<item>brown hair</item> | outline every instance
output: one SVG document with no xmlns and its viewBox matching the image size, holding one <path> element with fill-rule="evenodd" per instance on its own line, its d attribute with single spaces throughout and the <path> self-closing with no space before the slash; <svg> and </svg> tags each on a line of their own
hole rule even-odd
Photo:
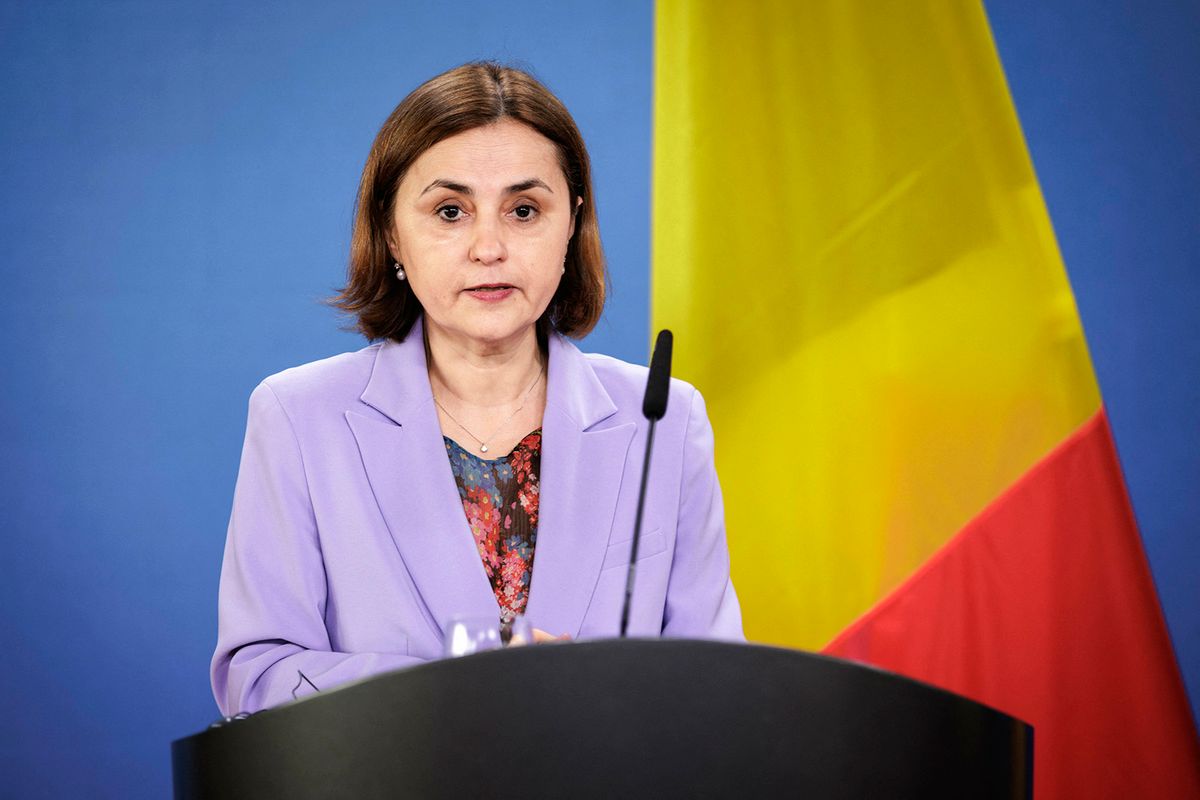
<svg viewBox="0 0 1200 800">
<path fill-rule="evenodd" d="M 592 330 L 602 313 L 606 291 L 606 273 L 591 183 L 590 162 L 581 134 L 565 106 L 542 84 L 526 72 L 491 62 L 475 62 L 456 67 L 425 82 L 402 100 L 380 129 L 368 156 L 361 178 L 352 235 L 347 283 L 331 304 L 357 317 L 356 328 L 371 340 L 389 338 L 399 341 L 405 337 L 423 309 L 407 282 L 396 279 L 386 237 L 392 222 L 396 192 L 408 169 L 422 153 L 445 138 L 506 119 L 513 119 L 531 127 L 556 145 L 573 208 L 581 197 L 565 263 L 565 275 L 538 324 L 541 335 L 551 329 L 578 339 Z"/>
</svg>

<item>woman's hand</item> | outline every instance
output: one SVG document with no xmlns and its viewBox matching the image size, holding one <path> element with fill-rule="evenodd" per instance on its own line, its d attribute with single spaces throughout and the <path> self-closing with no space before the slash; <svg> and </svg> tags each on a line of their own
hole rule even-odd
<svg viewBox="0 0 1200 800">
<path fill-rule="evenodd" d="M 570 634 L 564 634 L 556 636 L 540 629 L 533 629 L 534 644 L 536 644 L 559 641 L 566 641 L 571 639 Z"/>
</svg>

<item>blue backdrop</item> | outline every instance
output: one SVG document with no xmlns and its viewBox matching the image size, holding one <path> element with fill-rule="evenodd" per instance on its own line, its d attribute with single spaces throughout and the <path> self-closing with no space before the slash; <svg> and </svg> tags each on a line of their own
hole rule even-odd
<svg viewBox="0 0 1200 800">
<path fill-rule="evenodd" d="M 357 175 L 375 130 L 405 92 L 433 73 L 471 58 L 492 57 L 532 67 L 573 109 L 591 148 L 614 292 L 606 317 L 586 347 L 644 362 L 648 338 L 648 260 L 653 6 L 649 3 L 527 2 L 513 6 L 465 0 L 456 4 L 128 2 L 8 2 L 0 6 L 0 229 L 6 290 L 0 298 L 0 334 L 5 378 L 0 410 L 0 513 L 5 541 L 3 699 L 9 718 L 0 739 L 4 792 L 13 796 L 157 798 L 169 793 L 169 740 L 201 728 L 216 716 L 206 674 L 215 634 L 216 583 L 249 392 L 260 378 L 284 367 L 362 345 L 321 302 L 342 278 Z M 1100 13 L 1089 3 L 1054 0 L 992 9 L 996 33 L 1071 273 L 1159 586 L 1194 693 L 1200 688 L 1200 625 L 1197 613 L 1197 369 L 1197 160 L 1188 143 L 1200 141 L 1200 105 L 1187 84 L 1197 76 L 1197 6 Z"/>
<path fill-rule="evenodd" d="M 1200 94 L 1200 3 L 1195 0 L 1151 0 L 1139 3 L 1098 3 L 1087 0 L 1006 0 L 987 4 L 999 50 L 1070 276 L 1145 545 L 1196 716 L 1200 701 L 1200 324 Z"/>
</svg>

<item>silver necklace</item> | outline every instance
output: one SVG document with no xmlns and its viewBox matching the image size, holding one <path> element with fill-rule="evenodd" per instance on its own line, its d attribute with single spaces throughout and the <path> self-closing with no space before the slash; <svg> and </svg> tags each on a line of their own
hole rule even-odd
<svg viewBox="0 0 1200 800">
<path fill-rule="evenodd" d="M 490 450 L 486 442 L 493 440 L 504 428 L 525 406 L 531 393 L 544 375 L 544 371 L 540 369 L 533 382 L 524 394 L 520 406 L 506 418 L 502 424 L 490 435 L 485 438 L 478 437 L 452 415 L 434 394 L 432 398 L 440 410 L 463 431 L 478 443 L 481 452 L 486 453 Z"/>
</svg>

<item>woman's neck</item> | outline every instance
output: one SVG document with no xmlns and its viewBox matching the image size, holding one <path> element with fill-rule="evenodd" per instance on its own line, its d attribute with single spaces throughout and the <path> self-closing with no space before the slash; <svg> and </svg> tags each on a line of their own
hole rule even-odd
<svg viewBox="0 0 1200 800">
<path fill-rule="evenodd" d="M 455 339 L 436 330 L 425 330 L 425 340 L 429 374 L 435 396 L 446 397 L 457 405 L 482 409 L 510 405 L 521 400 L 544 369 L 544 358 L 534 329 L 530 328 L 527 333 L 511 341 L 497 344 Z"/>
</svg>

